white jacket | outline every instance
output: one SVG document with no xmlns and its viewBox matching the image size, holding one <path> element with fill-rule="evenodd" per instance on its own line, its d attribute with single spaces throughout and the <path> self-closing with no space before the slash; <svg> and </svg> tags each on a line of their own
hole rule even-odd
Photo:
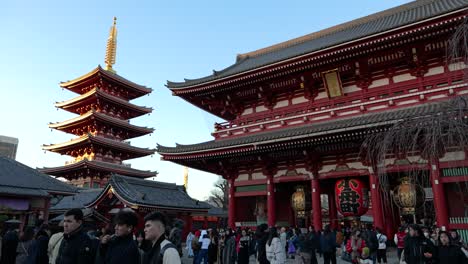
<svg viewBox="0 0 468 264">
<path fill-rule="evenodd" d="M 284 264 L 286 261 L 286 256 L 285 249 L 286 248 L 282 247 L 281 242 L 279 238 L 276 237 L 272 239 L 271 245 L 266 244 L 266 256 L 270 264 Z"/>
<path fill-rule="evenodd" d="M 58 256 L 60 246 L 63 239 L 63 232 L 58 232 L 60 233 L 53 234 L 50 238 L 48 244 L 48 251 L 49 263 L 51 264 L 55 264 L 57 256 Z"/>
</svg>

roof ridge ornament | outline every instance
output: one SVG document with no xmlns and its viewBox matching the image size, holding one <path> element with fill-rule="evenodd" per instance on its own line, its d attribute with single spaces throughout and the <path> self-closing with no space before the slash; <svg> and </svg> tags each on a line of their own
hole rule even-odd
<svg viewBox="0 0 468 264">
<path fill-rule="evenodd" d="M 109 36 L 107 42 L 105 60 L 106 67 L 105 69 L 113 73 L 117 73 L 116 72 L 112 67 L 113 64 L 115 64 L 116 57 L 117 39 L 117 33 L 116 22 L 117 18 L 115 17 L 114 16 L 113 24 L 111 28 L 110 29 Z"/>
</svg>

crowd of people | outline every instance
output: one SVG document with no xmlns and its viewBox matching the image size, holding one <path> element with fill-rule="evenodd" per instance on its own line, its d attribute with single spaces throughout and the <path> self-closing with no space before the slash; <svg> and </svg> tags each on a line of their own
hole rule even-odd
<svg viewBox="0 0 468 264">
<path fill-rule="evenodd" d="M 325 264 L 336 264 L 338 258 L 350 263 L 374 264 L 379 263 L 387 264 L 387 245 L 397 246 L 398 263 L 417 264 L 446 264 L 468 264 L 467 248 L 456 231 L 446 232 L 435 228 L 431 230 L 415 225 L 409 225 L 401 228 L 392 241 L 382 231 L 371 226 L 364 228 L 341 228 L 333 230 L 327 225 L 324 230 L 316 231 L 312 229 L 284 228 L 268 227 L 265 223 L 256 228 L 255 232 L 249 229 L 221 230 L 212 229 L 190 232 L 186 241 L 186 247 L 189 257 L 193 259 L 193 264 L 210 263 L 233 264 L 233 263 L 246 264 L 253 254 L 258 264 L 277 264 L 286 263 L 287 259 L 299 264 L 306 263 L 316 264 L 320 260 Z"/>
<path fill-rule="evenodd" d="M 0 264 L 124 264 L 180 264 L 182 251 L 180 240 L 182 231 L 176 225 L 172 230 L 165 215 L 159 212 L 152 212 L 144 218 L 144 230 L 136 230 L 138 223 L 138 215 L 130 209 L 122 209 L 114 216 L 114 229 L 94 230 L 85 228 L 83 221 L 83 212 L 79 209 L 71 209 L 64 214 L 62 230 L 55 230 L 46 225 L 42 225 L 36 230 L 31 227 L 27 227 L 21 232 L 16 229 L 9 229 L 2 238 L 2 246 Z M 174 239 L 170 241 L 171 235 Z"/>
<path fill-rule="evenodd" d="M 248 228 L 226 229 L 211 229 L 195 230 L 189 233 L 186 238 L 185 253 L 193 264 L 209 263 L 230 264 L 236 263 L 247 264 L 254 257 L 259 264 L 285 264 L 288 258 L 291 262 L 313 264 L 320 262 L 326 264 L 336 264 L 338 258 L 351 263 L 373 264 L 380 263 L 387 264 L 387 245 L 396 245 L 399 263 L 416 264 L 468 264 L 468 253 L 466 245 L 455 230 L 448 232 L 435 228 L 431 229 L 415 225 L 402 226 L 391 240 L 382 231 L 369 226 L 362 228 L 344 227 L 332 230 L 328 225 L 322 230 L 276 227 L 269 227 L 265 224 L 261 224 L 254 230 Z M 121 264 L 176 264 L 181 263 L 183 238 L 182 233 L 184 223 L 179 221 L 170 224 L 165 215 L 159 212 L 149 213 L 144 220 L 144 229 L 137 231 L 138 215 L 130 209 L 122 209 L 115 216 L 112 229 L 93 230 L 86 229 L 83 224 L 83 212 L 79 209 L 71 209 L 64 214 L 62 230 L 43 225 L 37 228 L 27 227 L 21 232 L 12 229 L 5 233 L 2 239 L 1 264 Z"/>
</svg>

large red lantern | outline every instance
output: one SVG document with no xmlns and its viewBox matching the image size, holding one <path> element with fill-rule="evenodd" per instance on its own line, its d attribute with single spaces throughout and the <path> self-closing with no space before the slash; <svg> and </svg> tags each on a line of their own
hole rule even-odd
<svg viewBox="0 0 468 264">
<path fill-rule="evenodd" d="M 341 179 L 336 182 L 335 188 L 336 204 L 338 209 L 344 217 L 355 217 L 360 216 L 366 213 L 368 209 L 369 205 L 369 197 L 368 193 L 369 189 L 365 183 L 358 179 Z"/>
</svg>

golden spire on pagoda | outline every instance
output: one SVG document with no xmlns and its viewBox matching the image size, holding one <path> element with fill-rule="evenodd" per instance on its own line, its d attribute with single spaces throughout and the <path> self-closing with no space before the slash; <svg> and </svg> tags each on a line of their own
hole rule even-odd
<svg viewBox="0 0 468 264">
<path fill-rule="evenodd" d="M 117 41 L 117 33 L 116 22 L 117 18 L 115 16 L 114 19 L 113 25 L 110 29 L 109 36 L 107 42 L 105 59 L 106 69 L 107 70 L 111 72 L 115 73 L 115 71 L 112 67 L 113 64 L 115 64 L 116 55 Z"/>
<path fill-rule="evenodd" d="M 184 167 L 183 180 L 184 183 L 183 183 L 186 190 L 188 189 L 188 167 Z"/>
</svg>

